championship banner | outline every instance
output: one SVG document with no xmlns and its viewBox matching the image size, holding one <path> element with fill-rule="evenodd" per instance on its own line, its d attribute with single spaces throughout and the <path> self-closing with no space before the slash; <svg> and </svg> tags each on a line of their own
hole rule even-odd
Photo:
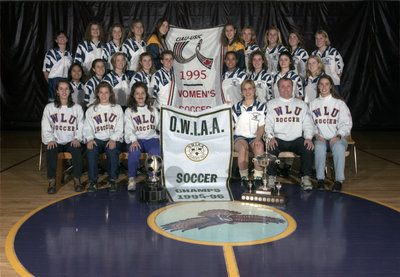
<svg viewBox="0 0 400 277">
<path fill-rule="evenodd" d="M 220 38 L 223 27 L 218 27 L 206 29 L 194 30 L 171 27 L 168 33 L 166 40 L 167 47 L 174 52 L 175 61 L 173 66 L 176 85 L 176 88 L 171 105 L 187 111 L 198 112 L 223 104 L 221 92 L 222 52 Z"/>
<path fill-rule="evenodd" d="M 221 105 L 200 113 L 186 112 L 174 107 L 166 106 L 161 106 L 161 151 L 164 163 L 162 176 L 163 182 L 168 190 L 169 197 L 174 201 L 227 201 L 232 200 L 232 196 L 229 187 L 230 170 L 232 161 L 233 145 L 232 124 L 232 109 L 226 105 Z"/>
</svg>

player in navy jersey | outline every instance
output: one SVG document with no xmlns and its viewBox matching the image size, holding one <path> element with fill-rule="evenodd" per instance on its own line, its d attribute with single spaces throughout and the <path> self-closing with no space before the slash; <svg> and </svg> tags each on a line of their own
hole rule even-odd
<svg viewBox="0 0 400 277">
<path fill-rule="evenodd" d="M 303 96 L 303 86 L 301 78 L 294 72 L 295 67 L 294 66 L 294 62 L 290 53 L 286 51 L 279 54 L 279 62 L 277 68 L 278 72 L 274 75 L 273 80 L 274 85 L 273 86 L 273 94 L 274 98 L 278 98 L 279 96 L 278 81 L 282 78 L 290 78 L 293 82 L 294 86 L 293 91 L 293 96 L 302 100 Z"/>
<path fill-rule="evenodd" d="M 325 74 L 324 66 L 321 59 L 317 56 L 315 55 L 311 55 L 308 60 L 306 66 L 306 78 L 304 82 L 304 101 L 308 104 L 312 101 L 317 97 L 317 84 L 319 80 L 320 77 L 324 74 Z"/>
<path fill-rule="evenodd" d="M 115 95 L 112 88 L 108 82 L 100 82 L 95 91 L 96 99 L 94 103 L 87 109 L 83 132 L 84 138 L 87 143 L 86 157 L 88 169 L 88 175 L 90 182 L 87 192 L 92 192 L 97 189 L 98 169 L 98 158 L 99 154 L 105 152 L 107 159 L 107 169 L 109 177 L 109 187 L 111 192 L 117 191 L 116 181 L 118 177 L 119 155 L 122 149 L 124 125 L 124 115 L 121 106 L 116 104 Z"/>
<path fill-rule="evenodd" d="M 123 52 L 123 50 L 122 45 L 125 39 L 125 31 L 122 25 L 118 23 L 114 24 L 110 27 L 107 40 L 108 42 L 104 45 L 103 50 L 102 57 L 104 61 L 105 59 L 106 64 L 106 68 L 109 70 L 113 69 L 111 61 L 112 56 L 116 53 Z"/>
<path fill-rule="evenodd" d="M 343 72 L 344 64 L 343 59 L 338 50 L 332 47 L 329 37 L 326 31 L 322 30 L 318 30 L 315 34 L 315 44 L 319 48 L 312 52 L 313 55 L 318 55 L 321 59 L 324 65 L 326 74 L 330 76 L 334 82 L 335 88 L 337 92 L 341 95 L 340 80 Z"/>
<path fill-rule="evenodd" d="M 242 100 L 241 85 L 244 80 L 248 79 L 248 75 L 237 66 L 238 62 L 238 55 L 235 51 L 230 51 L 226 53 L 225 60 L 225 64 L 227 68 L 226 72 L 222 75 L 222 85 L 223 97 L 224 103 L 228 104 L 233 105 Z"/>
<path fill-rule="evenodd" d="M 90 105 L 94 102 L 96 97 L 94 92 L 98 84 L 102 81 L 105 76 L 106 69 L 105 68 L 105 64 L 104 60 L 100 59 L 97 59 L 92 62 L 92 66 L 88 76 L 87 76 L 85 85 L 84 90 L 85 88 L 85 95 L 84 102 L 86 106 Z"/>
<path fill-rule="evenodd" d="M 257 42 L 256 35 L 252 26 L 246 26 L 242 28 L 241 34 L 240 36 L 242 44 L 245 46 L 245 60 L 246 70 L 248 74 L 249 72 L 249 59 L 250 55 L 253 51 L 260 50 L 259 45 L 258 47 Z"/>
<path fill-rule="evenodd" d="M 163 18 L 157 20 L 154 30 L 147 43 L 146 47 L 146 51 L 150 53 L 153 59 L 153 63 L 156 69 L 157 70 L 161 69 L 162 65 L 160 59 L 160 57 L 161 53 L 167 50 L 167 46 L 165 40 L 166 37 L 169 30 L 169 24 L 167 20 Z"/>
<path fill-rule="evenodd" d="M 140 55 L 144 52 L 146 52 L 146 43 L 144 40 L 144 27 L 142 22 L 140 19 L 136 19 L 131 23 L 130 31 L 126 40 L 123 45 L 123 51 L 127 58 L 127 68 L 126 75 L 131 79 L 137 69 Z"/>
<path fill-rule="evenodd" d="M 306 71 L 306 63 L 309 56 L 305 49 L 303 48 L 305 47 L 304 40 L 300 33 L 294 30 L 289 33 L 289 40 L 288 38 L 289 45 L 288 49 L 289 49 L 294 61 L 295 71 L 302 79 L 303 80 L 305 79 Z"/>
<path fill-rule="evenodd" d="M 79 42 L 76 52 L 74 62 L 79 63 L 82 65 L 85 74 L 88 74 L 92 66 L 92 62 L 96 59 L 101 59 L 102 55 L 104 39 L 104 32 L 102 26 L 98 23 L 90 23 L 87 27 L 83 38 L 83 42 Z"/>
<path fill-rule="evenodd" d="M 221 39 L 222 47 L 224 47 L 224 54 L 228 53 L 228 52 L 232 51 L 237 53 L 237 58 L 238 60 L 237 67 L 242 71 L 246 69 L 245 62 L 245 49 L 244 45 L 240 42 L 239 33 L 236 26 L 235 25 L 231 23 L 226 23 L 228 24 L 225 24 L 221 34 Z M 224 63 L 223 69 L 223 73 L 227 72 L 227 67 Z"/>
<path fill-rule="evenodd" d="M 272 75 L 276 74 L 279 56 L 282 52 L 287 51 L 287 50 L 282 44 L 282 40 L 280 30 L 276 27 L 270 27 L 266 32 L 264 38 L 264 44 L 263 51 L 267 59 L 268 63 L 268 72 Z"/>
<path fill-rule="evenodd" d="M 262 139 L 264 131 L 265 119 L 265 111 L 266 109 L 265 104 L 261 103 L 257 100 L 255 84 L 252 80 L 245 80 L 241 85 L 242 100 L 232 107 L 233 112 L 234 132 L 234 145 L 235 151 L 239 153 L 238 162 L 239 171 L 242 181 L 242 188 L 247 190 L 249 170 L 248 168 L 249 154 L 249 147 L 255 156 L 260 155 L 264 153 L 264 143 Z M 257 186 L 261 185 L 261 181 L 263 174 L 262 168 L 255 162 L 254 163 L 255 171 L 253 177 L 257 181 L 255 185 Z"/>
<path fill-rule="evenodd" d="M 55 91 L 55 85 L 57 81 L 63 78 L 67 78 L 68 70 L 72 62 L 72 56 L 68 49 L 68 37 L 64 31 L 57 31 L 54 37 L 54 47 L 46 53 L 43 66 L 43 73 L 45 78 L 48 83 L 48 101 L 50 102 L 54 101 Z"/>
<path fill-rule="evenodd" d="M 268 68 L 268 64 L 265 55 L 259 50 L 255 50 L 257 51 L 252 52 L 249 59 L 249 78 L 254 81 L 256 88 L 257 100 L 264 103 L 272 98 L 272 87 L 273 83 L 272 76 L 267 72 Z"/>
<path fill-rule="evenodd" d="M 124 110 L 127 104 L 127 99 L 129 95 L 129 80 L 125 73 L 126 67 L 126 58 L 124 54 L 120 52 L 113 55 L 111 61 L 113 69 L 104 77 L 104 81 L 109 83 L 112 87 L 114 92 L 117 104 L 121 105 Z"/>
<path fill-rule="evenodd" d="M 74 103 L 81 105 L 83 108 L 84 104 L 84 98 L 85 94 L 84 85 L 83 80 L 84 82 L 83 70 L 82 66 L 79 64 L 75 63 L 73 64 L 72 64 L 68 71 L 68 80 L 70 83 L 73 89 L 71 92 Z"/>
<path fill-rule="evenodd" d="M 342 184 L 345 178 L 344 174 L 345 162 L 345 152 L 348 144 L 346 136 L 350 135 L 352 124 L 352 118 L 349 110 L 345 102 L 336 92 L 334 88 L 334 83 L 331 77 L 327 75 L 322 75 L 318 82 L 318 97 L 310 103 L 310 108 L 316 128 L 316 132 L 314 136 L 315 152 L 315 165 L 318 182 L 317 188 L 321 190 L 325 189 L 324 183 L 325 173 L 326 152 L 331 151 L 333 156 L 335 172 L 335 181 L 332 190 L 337 193 L 342 189 Z"/>
<path fill-rule="evenodd" d="M 153 64 L 151 55 L 147 52 L 143 52 L 145 53 L 140 54 L 137 68 L 136 67 L 136 72 L 133 76 L 130 83 L 130 91 L 132 87 L 136 82 L 142 82 L 146 84 L 148 88 L 147 92 L 148 92 L 150 99 L 152 105 L 155 99 L 154 97 L 153 99 L 153 89 L 151 86 L 151 79 L 152 75 L 156 72 L 155 68 Z"/>
<path fill-rule="evenodd" d="M 128 102 L 128 107 L 125 112 L 125 141 L 127 144 L 129 177 L 128 190 L 131 191 L 136 189 L 136 173 L 139 163 L 139 159 L 142 152 L 146 152 L 150 155 L 161 155 L 160 150 L 160 144 L 157 132 L 159 121 L 159 115 L 157 109 L 150 106 L 150 99 L 147 90 L 147 85 L 142 82 L 137 82 L 133 85 Z"/>
<path fill-rule="evenodd" d="M 56 177 L 58 154 L 60 152 L 70 152 L 72 156 L 72 164 L 73 166 L 72 173 L 74 180 L 74 187 L 77 192 L 83 191 L 83 186 L 81 185 L 80 178 L 82 174 L 82 154 L 81 143 L 83 140 L 82 134 L 83 128 L 83 111 L 80 105 L 74 103 L 71 96 L 72 88 L 69 82 L 65 79 L 60 79 L 56 84 L 55 102 L 47 104 L 44 110 L 41 124 L 42 128 L 41 133 L 42 137 L 42 141 L 46 146 L 46 157 L 47 177 L 49 180 L 48 193 L 52 194 L 56 193 Z"/>
</svg>

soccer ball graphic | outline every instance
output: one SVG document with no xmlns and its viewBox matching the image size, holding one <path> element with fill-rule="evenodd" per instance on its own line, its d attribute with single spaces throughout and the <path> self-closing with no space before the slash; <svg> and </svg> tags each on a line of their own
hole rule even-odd
<svg viewBox="0 0 400 277">
<path fill-rule="evenodd" d="M 163 162 L 160 156 L 156 155 L 151 155 L 150 157 L 149 155 L 145 161 L 145 166 L 148 173 L 154 175 L 152 176 L 157 175 L 161 172 L 163 164 Z"/>
</svg>

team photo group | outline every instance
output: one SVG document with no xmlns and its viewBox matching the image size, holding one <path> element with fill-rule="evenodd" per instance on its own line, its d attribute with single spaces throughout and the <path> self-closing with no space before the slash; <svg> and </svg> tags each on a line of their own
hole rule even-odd
<svg viewBox="0 0 400 277">
<path fill-rule="evenodd" d="M 180 74 L 174 73 L 174 65 L 196 59 L 206 68 L 211 68 L 217 63 L 201 54 L 205 42 L 199 37 L 195 54 L 187 59 L 182 55 L 185 42 L 175 44 L 172 50 L 167 41 L 171 28 L 167 20 L 159 18 L 149 38 L 145 37 L 145 29 L 141 20 L 134 20 L 126 31 L 122 24 L 113 24 L 108 31 L 106 40 L 105 32 L 99 23 L 90 23 L 75 52 L 69 49 L 67 32 L 57 31 L 54 36 L 54 47 L 47 52 L 44 58 L 43 72 L 48 85 L 48 102 L 42 116 L 42 142 L 46 145 L 47 175 L 49 181 L 48 194 L 56 193 L 56 177 L 58 152 L 70 152 L 72 157 L 72 173 L 75 191 L 80 192 L 86 190 L 80 180 L 83 169 L 83 151 L 86 156 L 89 184 L 86 191 L 91 192 L 98 190 L 99 155 L 105 152 L 110 191 L 116 191 L 120 167 L 119 154 L 128 151 L 128 191 L 136 191 L 136 180 L 141 153 L 162 156 L 160 149 L 160 108 L 166 106 L 174 106 L 175 94 L 184 92 L 177 85 L 179 79 L 192 79 L 201 83 L 208 73 L 204 70 L 195 70 Z M 265 33 L 262 46 L 257 44 L 257 39 L 252 26 L 246 26 L 239 30 L 234 24 L 228 23 L 219 29 L 219 49 L 212 49 L 221 53 L 221 65 L 214 82 L 218 82 L 220 91 L 207 92 L 219 100 L 208 105 L 225 104 L 232 108 L 234 151 L 238 153 L 238 166 L 243 190 L 249 189 L 249 179 L 256 186 L 261 186 L 264 172 L 258 164 L 254 161 L 254 171 L 249 170 L 249 152 L 260 155 L 267 151 L 276 156 L 285 151 L 293 152 L 301 157 L 301 188 L 309 192 L 314 188 L 310 178 L 317 178 L 317 189 L 324 190 L 326 153 L 331 151 L 334 160 L 335 178 L 332 191 L 340 192 L 344 180 L 345 154 L 352 125 L 352 119 L 350 111 L 341 95 L 340 79 L 345 65 L 340 54 L 332 45 L 325 30 L 315 30 L 315 49 L 306 52 L 301 32 L 293 30 L 286 39 L 289 45 L 284 45 L 280 30 L 276 27 L 269 27 Z M 269 164 L 267 187 L 274 188 L 278 171 L 287 174 L 292 169 L 293 159 L 286 159 L 281 165 Z M 191 108 L 191 112 L 200 111 Z"/>
</svg>

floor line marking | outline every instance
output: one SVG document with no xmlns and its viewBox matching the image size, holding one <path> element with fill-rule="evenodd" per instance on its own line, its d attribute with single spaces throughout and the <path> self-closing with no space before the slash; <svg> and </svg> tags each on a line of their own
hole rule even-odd
<svg viewBox="0 0 400 277">
<path fill-rule="evenodd" d="M 240 276 L 236 261 L 236 260 L 232 245 L 228 244 L 227 244 L 223 246 L 223 248 L 225 260 L 227 272 L 229 277 L 238 277 Z"/>
<path fill-rule="evenodd" d="M 357 149 L 360 150 L 360 151 L 368 154 L 381 159 L 383 160 L 399 166 L 400 166 L 400 163 L 396 162 L 386 158 L 380 156 L 376 154 L 370 152 L 366 150 L 359 148 Z"/>
<path fill-rule="evenodd" d="M 1 169 L 0 172 L 1 173 L 21 164 L 38 156 L 39 155 L 41 154 L 39 153 L 38 153 L 34 155 L 21 161 L 14 164 L 4 169 Z"/>
</svg>

